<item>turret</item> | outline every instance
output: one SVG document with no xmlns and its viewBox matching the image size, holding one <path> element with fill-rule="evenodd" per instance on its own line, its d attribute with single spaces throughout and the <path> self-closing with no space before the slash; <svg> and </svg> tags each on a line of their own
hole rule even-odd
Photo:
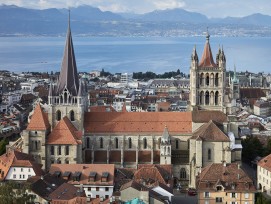
<svg viewBox="0 0 271 204">
<path fill-rule="evenodd" d="M 224 53 L 223 46 L 218 56 L 218 65 L 220 69 L 225 70 L 226 68 L 226 58 Z"/>
<path fill-rule="evenodd" d="M 197 69 L 198 65 L 198 57 L 196 49 L 196 47 L 195 45 L 192 53 L 191 56 L 191 69 Z"/>
<path fill-rule="evenodd" d="M 170 137 L 169 135 L 167 126 L 165 126 L 163 134 L 161 139 L 160 150 L 160 164 L 171 164 L 171 142 Z"/>
</svg>

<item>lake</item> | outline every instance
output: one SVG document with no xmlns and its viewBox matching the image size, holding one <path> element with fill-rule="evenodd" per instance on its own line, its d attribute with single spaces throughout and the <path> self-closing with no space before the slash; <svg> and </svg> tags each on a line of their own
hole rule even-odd
<svg viewBox="0 0 271 204">
<path fill-rule="evenodd" d="M 74 37 L 73 40 L 78 71 L 90 72 L 92 70 L 99 70 L 103 69 L 112 73 L 121 72 L 139 72 L 152 71 L 158 73 L 180 69 L 181 72 L 189 73 L 190 57 L 194 46 L 196 45 L 197 51 L 200 59 L 202 54 L 203 48 L 206 40 L 204 36 L 201 37 Z M 42 71 L 46 72 L 55 71 L 60 71 L 60 69 L 65 43 L 65 37 L 0 37 L 0 70 L 6 69 L 14 72 L 31 71 Z M 233 70 L 234 64 L 236 65 L 237 71 L 242 71 L 261 72 L 259 71 L 269 72 L 271 63 L 271 37 L 217 37 L 211 36 L 210 41 L 214 59 L 218 50 L 219 46 L 223 47 L 227 61 L 227 70 Z"/>
</svg>

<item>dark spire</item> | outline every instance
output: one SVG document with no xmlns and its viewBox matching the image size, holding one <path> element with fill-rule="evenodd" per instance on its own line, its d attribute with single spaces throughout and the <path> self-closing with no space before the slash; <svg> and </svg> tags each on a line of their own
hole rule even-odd
<svg viewBox="0 0 271 204">
<path fill-rule="evenodd" d="M 66 43 L 65 47 L 62 61 L 61 70 L 58 83 L 57 84 L 57 95 L 61 94 L 64 89 L 67 88 L 70 93 L 74 96 L 77 96 L 79 87 L 79 82 L 75 57 L 70 27 L 70 12 L 69 10 L 68 27 L 66 39 Z"/>
</svg>

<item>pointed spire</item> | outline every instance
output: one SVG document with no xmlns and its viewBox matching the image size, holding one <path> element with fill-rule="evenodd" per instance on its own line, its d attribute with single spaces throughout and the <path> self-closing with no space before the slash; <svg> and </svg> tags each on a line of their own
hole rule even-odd
<svg viewBox="0 0 271 204">
<path fill-rule="evenodd" d="M 83 95 L 83 89 L 82 85 L 82 81 L 80 78 L 79 84 L 78 97 L 82 97 Z"/>
<path fill-rule="evenodd" d="M 161 139 L 162 143 L 169 143 L 170 142 L 170 138 L 167 126 L 165 125 L 164 131 Z"/>
<path fill-rule="evenodd" d="M 198 61 L 198 57 L 196 49 L 196 44 L 193 49 L 192 55 L 191 56 L 191 60 L 193 60 Z"/>
<path fill-rule="evenodd" d="M 199 67 L 217 67 L 217 66 L 214 62 L 211 49 L 209 41 L 210 37 L 208 30 L 207 28 L 206 37 L 206 41 L 204 49 L 201 60 L 199 64 Z"/>
<path fill-rule="evenodd" d="M 30 120 L 30 122 L 27 127 L 27 130 L 37 130 L 35 131 L 42 130 L 46 130 L 50 128 L 50 124 L 49 123 L 47 114 L 44 113 L 40 105 L 40 103 L 38 103 Z"/>
<path fill-rule="evenodd" d="M 59 79 L 59 81 L 57 85 L 57 95 L 61 94 L 64 89 L 67 88 L 70 93 L 74 96 L 77 96 L 79 87 L 79 82 L 77 70 L 76 61 L 75 57 L 74 52 L 72 37 L 70 27 L 70 12 L 69 10 L 68 27 L 66 39 L 66 43 L 65 47 L 64 52 Z"/>
</svg>

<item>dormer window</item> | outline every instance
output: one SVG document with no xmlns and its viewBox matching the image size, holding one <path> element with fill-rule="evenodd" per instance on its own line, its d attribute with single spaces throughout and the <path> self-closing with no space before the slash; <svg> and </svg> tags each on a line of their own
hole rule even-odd
<svg viewBox="0 0 271 204">
<path fill-rule="evenodd" d="M 91 182 L 95 182 L 97 174 L 96 172 L 90 172 L 89 177 L 89 181 Z"/>
<path fill-rule="evenodd" d="M 221 186 L 217 186 L 216 189 L 218 191 L 222 191 L 223 189 L 223 187 Z"/>
<path fill-rule="evenodd" d="M 108 172 L 104 172 L 102 173 L 101 182 L 108 182 L 109 173 Z"/>
</svg>

